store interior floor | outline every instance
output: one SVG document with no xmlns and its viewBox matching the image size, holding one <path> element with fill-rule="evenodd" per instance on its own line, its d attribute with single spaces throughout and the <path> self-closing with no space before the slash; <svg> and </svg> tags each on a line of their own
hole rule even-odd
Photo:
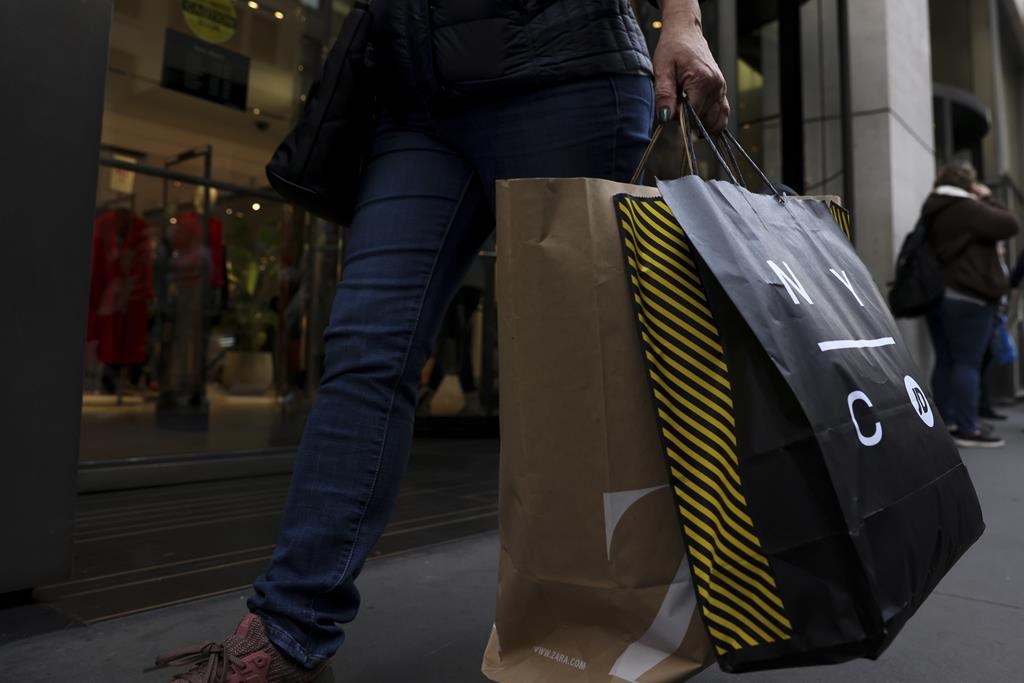
<svg viewBox="0 0 1024 683">
<path fill-rule="evenodd" d="M 209 424 L 207 429 L 160 428 L 156 424 L 156 394 L 135 392 L 124 395 L 119 402 L 115 395 L 87 394 L 83 397 L 80 457 L 81 462 L 111 461 L 142 456 L 151 457 L 264 450 L 272 448 L 295 446 L 302 419 L 287 417 L 292 411 L 285 411 L 281 401 L 274 394 L 254 395 L 233 395 L 212 383 L 208 390 Z"/>
<path fill-rule="evenodd" d="M 97 464 L 143 458 L 261 452 L 294 449 L 299 442 L 309 406 L 309 401 L 297 392 L 282 398 L 272 391 L 256 395 L 232 394 L 215 382 L 207 387 L 208 423 L 201 428 L 192 427 L 188 421 L 171 426 L 158 424 L 156 407 L 157 395 L 154 391 L 133 389 L 120 396 L 91 392 L 84 393 L 81 425 L 80 462 Z M 494 419 L 477 420 L 483 414 L 477 394 L 463 395 L 459 388 L 457 396 L 447 389 L 458 380 L 452 375 L 432 397 L 417 419 L 417 433 L 473 432 L 479 435 L 497 435 Z"/>
</svg>

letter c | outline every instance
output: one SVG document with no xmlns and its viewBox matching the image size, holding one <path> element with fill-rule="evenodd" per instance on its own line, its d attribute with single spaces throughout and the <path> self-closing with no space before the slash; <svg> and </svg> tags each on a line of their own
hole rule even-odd
<svg viewBox="0 0 1024 683">
<path fill-rule="evenodd" d="M 870 436 L 866 435 L 862 432 L 853 410 L 854 405 L 858 400 L 866 403 L 868 407 L 874 407 L 868 396 L 863 391 L 853 391 L 848 396 L 848 406 L 853 423 L 857 432 L 858 438 L 861 444 L 869 447 L 877 445 L 882 440 L 882 427 L 880 423 L 876 422 L 874 431 Z"/>
</svg>

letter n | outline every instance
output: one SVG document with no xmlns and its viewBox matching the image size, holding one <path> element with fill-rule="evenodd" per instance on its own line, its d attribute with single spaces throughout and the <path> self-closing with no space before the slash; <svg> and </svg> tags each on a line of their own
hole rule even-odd
<svg viewBox="0 0 1024 683">
<path fill-rule="evenodd" d="M 787 271 L 783 271 L 773 260 L 768 260 L 767 263 L 782 281 L 794 304 L 798 305 L 801 303 L 797 295 L 798 293 L 809 304 L 814 305 L 806 290 L 797 278 L 788 263 L 782 262 Z"/>
</svg>

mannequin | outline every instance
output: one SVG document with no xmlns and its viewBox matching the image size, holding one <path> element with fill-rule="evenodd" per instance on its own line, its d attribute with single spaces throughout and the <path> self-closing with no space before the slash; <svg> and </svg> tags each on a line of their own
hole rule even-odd
<svg viewBox="0 0 1024 683">
<path fill-rule="evenodd" d="M 153 295 L 153 256 L 148 225 L 128 209 L 118 208 L 104 211 L 95 220 L 94 225 L 87 341 L 94 346 L 97 359 L 106 366 L 103 377 L 103 390 L 108 393 L 116 392 L 115 378 L 125 366 L 138 377 L 147 358 L 148 312 Z"/>
</svg>

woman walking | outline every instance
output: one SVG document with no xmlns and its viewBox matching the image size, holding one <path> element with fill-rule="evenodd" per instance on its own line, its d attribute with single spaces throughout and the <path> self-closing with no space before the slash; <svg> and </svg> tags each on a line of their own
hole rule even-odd
<svg viewBox="0 0 1024 683">
<path fill-rule="evenodd" d="M 355 581 L 391 514 L 411 446 L 418 379 L 446 309 L 484 240 L 493 231 L 495 180 L 519 177 L 592 177 L 628 181 L 647 146 L 656 106 L 662 122 L 671 119 L 683 91 L 712 132 L 725 127 L 729 113 L 724 81 L 703 36 L 698 0 L 662 0 L 663 27 L 653 67 L 628 0 L 384 0 L 371 3 L 380 115 L 352 224 L 344 268 L 327 331 L 325 373 L 300 446 L 277 548 L 264 574 L 255 583 L 248 614 L 226 641 L 168 655 L 161 663 L 198 663 L 173 681 L 297 683 L 316 680 L 345 638 L 342 626 L 355 618 L 360 603 Z"/>
</svg>

